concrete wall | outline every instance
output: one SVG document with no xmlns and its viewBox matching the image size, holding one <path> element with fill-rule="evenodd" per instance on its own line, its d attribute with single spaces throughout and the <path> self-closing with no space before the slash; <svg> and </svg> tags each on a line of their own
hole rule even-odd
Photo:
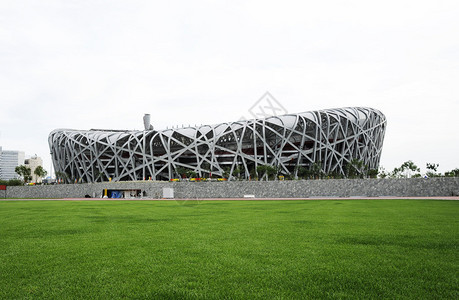
<svg viewBox="0 0 459 300">
<path fill-rule="evenodd" d="M 410 196 L 414 197 L 443 196 L 459 196 L 459 178 L 431 178 L 427 179 L 418 178 L 414 179 L 340 179 L 318 180 L 274 181 L 242 181 L 220 182 L 166 182 L 162 181 L 150 182 L 121 182 L 82 184 L 45 185 L 35 186 L 7 187 L 7 198 L 81 198 L 86 195 L 101 197 L 104 189 L 138 189 L 145 193 L 145 198 L 162 198 L 163 187 L 173 188 L 175 198 L 240 198 L 248 194 L 254 195 L 258 198 L 295 198 L 318 197 L 361 197 Z M 4 197 L 4 191 L 0 191 L 0 198 Z"/>
</svg>

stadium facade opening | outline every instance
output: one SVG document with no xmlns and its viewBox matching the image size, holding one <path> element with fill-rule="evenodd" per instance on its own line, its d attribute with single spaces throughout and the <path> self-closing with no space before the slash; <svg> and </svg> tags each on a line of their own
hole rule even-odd
<svg viewBox="0 0 459 300">
<path fill-rule="evenodd" d="M 81 130 L 59 129 L 52 131 L 49 136 L 49 142 L 53 163 L 57 174 L 64 174 L 67 181 L 77 180 L 84 182 L 106 181 L 110 178 L 114 181 L 157 180 L 168 180 L 180 177 L 180 173 L 187 169 L 200 177 L 226 177 L 231 174 L 243 179 L 253 178 L 255 170 L 262 165 L 275 167 L 279 174 L 295 177 L 301 168 L 310 169 L 318 165 L 324 174 L 338 174 L 345 175 L 347 165 L 355 159 L 362 161 L 368 169 L 378 169 L 387 121 L 383 113 L 375 109 L 362 107 L 349 107 L 347 108 L 330 109 L 218 124 L 160 130 L 154 130 L 149 123 L 149 118 L 144 118 L 145 130 L 139 131 L 99 130 Z"/>
</svg>

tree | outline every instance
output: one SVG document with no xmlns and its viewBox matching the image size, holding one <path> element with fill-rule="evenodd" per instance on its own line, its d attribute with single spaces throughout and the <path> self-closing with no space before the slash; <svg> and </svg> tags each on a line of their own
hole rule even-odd
<svg viewBox="0 0 459 300">
<path fill-rule="evenodd" d="M 177 167 L 177 169 L 176 170 L 180 178 L 185 178 L 187 174 L 187 169 L 183 167 Z"/>
<path fill-rule="evenodd" d="M 209 162 L 205 161 L 206 162 L 201 163 L 201 167 L 202 171 L 200 171 L 201 177 L 205 178 L 209 178 L 211 174 L 211 166 Z"/>
<path fill-rule="evenodd" d="M 414 172 L 420 172 L 420 168 L 410 160 L 405 162 L 398 168 L 394 168 L 394 169 L 390 175 L 391 178 L 403 178 L 420 177 L 420 174 Z"/>
<path fill-rule="evenodd" d="M 31 170 L 29 167 L 22 165 L 15 167 L 15 172 L 22 177 L 23 177 L 24 182 L 26 183 L 31 180 Z"/>
<path fill-rule="evenodd" d="M 258 165 L 256 169 L 256 172 L 259 178 L 262 180 L 265 175 L 267 171 L 267 166 L 265 165 Z"/>
<path fill-rule="evenodd" d="M 261 174 L 261 180 L 264 176 L 268 182 L 269 179 L 270 180 L 274 180 L 279 172 L 279 169 L 280 168 L 269 165 L 258 165 L 256 171 L 257 169 L 257 173 L 260 177 Z"/>
<path fill-rule="evenodd" d="M 445 176 L 448 177 L 459 177 L 459 168 L 457 168 L 450 171 L 446 172 L 445 171 Z"/>
<path fill-rule="evenodd" d="M 267 165 L 266 168 L 266 172 L 269 180 L 274 180 L 279 172 L 279 168 L 278 167 L 270 166 L 272 165 Z"/>
<path fill-rule="evenodd" d="M 241 169 L 238 167 L 236 167 L 233 171 L 232 175 L 238 179 L 240 179 L 240 177 Z"/>
<path fill-rule="evenodd" d="M 342 179 L 343 177 L 343 176 L 338 170 L 334 170 L 334 171 L 329 172 L 327 175 L 328 178 L 335 179 Z"/>
<path fill-rule="evenodd" d="M 258 176 L 256 170 L 252 165 L 250 168 L 249 166 L 249 179 L 254 180 L 258 180 Z"/>
<path fill-rule="evenodd" d="M 379 172 L 378 169 L 369 169 L 367 173 L 368 177 L 373 178 L 377 178 Z"/>
<path fill-rule="evenodd" d="M 300 178 L 304 179 L 308 179 L 310 173 L 308 169 L 302 166 L 298 167 L 297 168 L 297 176 Z"/>
<path fill-rule="evenodd" d="M 415 172 L 420 172 L 420 168 L 415 165 L 411 160 L 404 162 L 399 169 L 399 170 L 402 174 L 403 172 L 405 173 L 403 177 L 408 178 L 413 177 L 411 176 L 418 177 L 417 174 L 412 174 Z"/>
<path fill-rule="evenodd" d="M 318 162 L 314 162 L 311 167 L 311 169 L 310 171 L 313 177 L 317 179 L 323 177 L 324 173 L 322 169 L 322 162 L 320 161 Z"/>
<path fill-rule="evenodd" d="M 37 177 L 36 183 L 38 180 L 38 178 L 42 178 L 46 176 L 47 175 L 47 171 L 43 169 L 43 167 L 41 166 L 37 166 L 34 171 L 34 173 Z"/>
<path fill-rule="evenodd" d="M 386 171 L 384 167 L 380 166 L 378 173 L 378 176 L 381 178 L 385 178 L 390 176 L 390 173 Z"/>
<path fill-rule="evenodd" d="M 437 177 L 440 175 L 436 173 L 439 166 L 439 164 L 431 163 L 426 163 L 426 169 L 428 170 L 426 174 L 429 177 Z"/>
<path fill-rule="evenodd" d="M 356 158 L 353 158 L 346 166 L 346 174 L 348 178 L 364 178 L 366 175 L 368 167 L 365 165 L 363 160 L 360 160 Z"/>
<path fill-rule="evenodd" d="M 179 175 L 180 178 L 192 178 L 196 177 L 197 173 L 191 170 L 184 167 L 178 167 L 176 170 Z"/>
<path fill-rule="evenodd" d="M 392 178 L 400 178 L 404 176 L 401 173 L 401 169 L 396 167 L 395 167 L 391 173 L 390 173 L 389 177 Z"/>
<path fill-rule="evenodd" d="M 222 176 L 224 178 L 229 179 L 230 175 L 230 167 L 226 167 L 223 169 Z"/>
</svg>

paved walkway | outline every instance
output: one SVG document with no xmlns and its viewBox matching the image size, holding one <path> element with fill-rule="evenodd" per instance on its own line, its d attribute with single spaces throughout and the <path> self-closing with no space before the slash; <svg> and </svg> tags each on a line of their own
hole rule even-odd
<svg viewBox="0 0 459 300">
<path fill-rule="evenodd" d="M 184 201 L 188 200 L 211 201 L 244 201 L 277 200 L 385 200 L 386 199 L 393 200 L 459 200 L 459 197 L 455 196 L 444 197 L 440 196 L 436 197 L 397 197 L 393 196 L 373 197 L 359 197 L 321 197 L 299 198 L 203 198 L 195 199 L 197 198 L 189 199 L 184 198 L 164 199 L 142 198 L 122 199 L 118 198 L 53 198 L 45 199 L 47 198 L 39 199 L 0 199 L 0 201 Z"/>
</svg>

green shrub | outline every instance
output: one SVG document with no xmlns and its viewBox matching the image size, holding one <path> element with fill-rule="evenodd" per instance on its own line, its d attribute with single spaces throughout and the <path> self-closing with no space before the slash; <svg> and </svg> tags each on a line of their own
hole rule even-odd
<svg viewBox="0 0 459 300">
<path fill-rule="evenodd" d="M 7 184 L 9 186 L 20 186 L 24 185 L 23 181 L 19 179 L 10 179 Z"/>
</svg>

